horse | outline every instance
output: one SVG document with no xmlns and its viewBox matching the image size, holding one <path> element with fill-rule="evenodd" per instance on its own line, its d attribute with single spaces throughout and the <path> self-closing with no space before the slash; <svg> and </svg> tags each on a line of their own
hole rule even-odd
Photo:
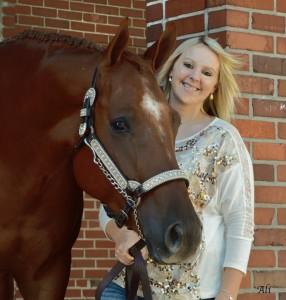
<svg viewBox="0 0 286 300">
<path fill-rule="evenodd" d="M 176 263 L 182 261 L 194 253 L 200 242 L 201 234 L 201 224 L 189 199 L 184 176 L 179 171 L 175 156 L 174 141 L 180 121 L 179 116 L 167 103 L 154 75 L 172 52 L 176 37 L 174 26 L 169 25 L 156 42 L 141 55 L 131 53 L 127 48 L 129 36 L 128 29 L 128 20 L 123 20 L 111 42 L 104 48 L 93 42 L 56 33 L 47 33 L 29 30 L 4 41 L 0 44 L 0 204 L 0 299 L 13 300 L 13 285 L 15 280 L 25 300 L 60 300 L 64 298 L 70 274 L 71 250 L 80 230 L 83 207 L 83 191 L 102 202 L 111 214 L 115 216 L 118 226 L 126 226 L 143 235 L 152 258 L 159 263 Z"/>
</svg>

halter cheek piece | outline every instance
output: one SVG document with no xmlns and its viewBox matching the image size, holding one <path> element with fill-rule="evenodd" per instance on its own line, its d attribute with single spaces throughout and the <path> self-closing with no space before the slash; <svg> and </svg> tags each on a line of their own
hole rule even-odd
<svg viewBox="0 0 286 300">
<path fill-rule="evenodd" d="M 94 132 L 94 114 L 96 98 L 96 90 L 97 68 L 96 69 L 93 76 L 92 87 L 88 89 L 84 98 L 83 107 L 80 112 L 80 117 L 82 118 L 82 122 L 79 128 L 80 141 L 77 146 L 77 147 L 83 142 L 92 150 L 94 158 L 93 159 L 94 163 L 97 164 L 103 173 L 113 186 L 126 200 L 125 206 L 121 209 L 119 214 L 115 215 L 107 205 L 103 204 L 108 216 L 115 219 L 116 224 L 120 228 L 124 226 L 128 219 L 128 215 L 134 211 L 135 221 L 142 238 L 143 236 L 141 231 L 136 209 L 140 202 L 141 196 L 160 185 L 173 180 L 183 179 L 188 186 L 189 181 L 184 171 L 180 170 L 172 170 L 166 171 L 154 176 L 142 183 L 140 183 L 134 180 L 127 180 L 126 178 L 114 163 Z"/>
</svg>

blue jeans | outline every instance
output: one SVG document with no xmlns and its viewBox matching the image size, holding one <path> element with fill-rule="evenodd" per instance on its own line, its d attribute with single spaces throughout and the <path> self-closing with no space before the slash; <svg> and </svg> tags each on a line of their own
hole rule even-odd
<svg viewBox="0 0 286 300">
<path fill-rule="evenodd" d="M 126 300 L 126 298 L 125 289 L 113 282 L 111 282 L 105 289 L 103 292 L 100 300 Z M 210 298 L 208 299 L 201 299 L 204 300 L 215 300 L 215 298 Z M 144 300 L 144 298 L 138 296 L 138 300 Z"/>
<path fill-rule="evenodd" d="M 113 282 L 111 282 L 105 289 L 103 292 L 100 300 L 126 300 L 125 288 L 124 288 Z M 138 296 L 138 300 L 143 300 L 144 298 Z"/>
</svg>

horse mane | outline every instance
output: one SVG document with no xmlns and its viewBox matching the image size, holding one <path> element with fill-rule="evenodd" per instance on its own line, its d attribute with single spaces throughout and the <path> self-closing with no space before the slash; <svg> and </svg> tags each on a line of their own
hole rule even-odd
<svg viewBox="0 0 286 300">
<path fill-rule="evenodd" d="M 50 44 L 58 43 L 64 46 L 77 48 L 80 47 L 90 50 L 102 52 L 104 49 L 103 47 L 92 41 L 89 41 L 83 38 L 78 38 L 67 35 L 57 33 L 53 32 L 44 32 L 33 30 L 26 30 L 14 36 L 3 41 L 2 43 L 7 43 L 20 40 L 32 40 Z M 135 65 L 140 72 L 144 71 L 146 68 L 140 56 L 138 61 L 138 55 L 134 54 L 131 52 L 126 50 L 123 55 L 124 58 L 132 64 Z"/>
<path fill-rule="evenodd" d="M 20 33 L 9 39 L 4 40 L 3 43 L 8 42 L 20 40 L 32 40 L 50 44 L 55 43 L 59 43 L 63 45 L 63 46 L 74 47 L 82 47 L 86 49 L 95 50 L 102 52 L 104 50 L 101 46 L 94 42 L 83 39 L 57 33 L 52 32 L 46 33 L 48 32 L 43 32 L 32 30 L 26 30 L 21 33 Z"/>
</svg>

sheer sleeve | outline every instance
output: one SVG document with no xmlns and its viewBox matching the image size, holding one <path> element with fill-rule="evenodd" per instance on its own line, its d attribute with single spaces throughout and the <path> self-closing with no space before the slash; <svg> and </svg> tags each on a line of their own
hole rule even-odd
<svg viewBox="0 0 286 300">
<path fill-rule="evenodd" d="M 254 185 L 252 165 L 249 155 L 244 145 L 239 150 L 239 157 L 240 163 L 220 174 L 218 178 L 218 188 L 221 207 L 221 212 L 225 224 L 226 232 L 226 252 L 223 267 L 231 267 L 246 273 L 247 266 L 251 248 L 251 244 L 253 240 L 254 228 Z"/>
</svg>

